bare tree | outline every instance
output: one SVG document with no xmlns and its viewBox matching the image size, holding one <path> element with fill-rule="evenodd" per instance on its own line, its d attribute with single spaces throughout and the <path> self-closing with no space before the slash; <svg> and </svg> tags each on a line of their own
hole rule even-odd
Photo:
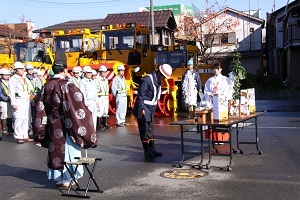
<svg viewBox="0 0 300 200">
<path fill-rule="evenodd" d="M 10 58 L 14 51 L 14 43 L 22 41 L 25 39 L 28 39 L 28 33 L 34 28 L 29 27 L 24 15 L 20 17 L 21 23 L 14 24 L 10 24 L 5 21 L 4 24 L 0 25 L 0 51 L 3 53 L 8 53 L 9 57 Z"/>
<path fill-rule="evenodd" d="M 178 35 L 185 35 L 187 40 L 185 41 L 193 41 L 199 44 L 200 51 L 201 63 L 209 64 L 212 61 L 221 58 L 217 55 L 228 47 L 228 45 L 222 45 L 226 38 L 228 39 L 228 33 L 233 32 L 235 28 L 239 25 L 239 20 L 237 17 L 231 16 L 226 15 L 227 10 L 226 5 L 220 6 L 216 0 L 212 5 L 208 6 L 207 4 L 205 11 L 200 11 L 193 16 L 179 16 L 179 24 L 177 28 Z M 213 50 L 213 46 L 218 46 L 218 49 Z"/>
</svg>

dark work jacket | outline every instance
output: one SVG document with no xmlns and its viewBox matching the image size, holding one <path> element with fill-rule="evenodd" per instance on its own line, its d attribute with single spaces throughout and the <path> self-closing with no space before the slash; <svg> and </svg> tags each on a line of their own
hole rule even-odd
<svg viewBox="0 0 300 200">
<path fill-rule="evenodd" d="M 7 102 L 8 101 L 7 94 L 6 94 L 4 89 L 2 83 L 0 83 L 0 101 Z M 1 82 L 2 82 L 1 78 L 0 81 Z"/>
<path fill-rule="evenodd" d="M 151 79 L 149 75 L 148 75 L 143 78 L 143 79 L 139 87 L 137 96 L 133 109 L 132 114 L 136 117 L 138 117 L 138 111 L 140 110 L 144 110 L 145 112 L 145 116 L 142 116 L 142 120 L 144 120 L 148 122 L 152 122 L 154 117 L 154 113 L 156 109 L 157 105 L 150 105 L 144 104 L 144 100 L 146 100 L 150 101 L 153 99 L 154 95 L 154 90 L 153 85 Z M 156 97 L 159 98 L 158 95 L 159 91 L 161 87 L 161 82 L 157 80 L 156 71 L 154 71 L 153 73 L 152 71 L 153 82 L 156 88 L 156 93 L 157 91 Z"/>
<path fill-rule="evenodd" d="M 199 91 L 202 89 L 201 80 L 199 74 L 196 70 L 193 70 L 192 74 L 194 75 L 194 78 L 197 84 L 196 89 L 197 87 L 198 92 Z M 185 77 L 187 74 L 187 70 L 183 73 L 182 78 L 181 88 L 183 88 L 184 82 L 185 81 Z"/>
</svg>

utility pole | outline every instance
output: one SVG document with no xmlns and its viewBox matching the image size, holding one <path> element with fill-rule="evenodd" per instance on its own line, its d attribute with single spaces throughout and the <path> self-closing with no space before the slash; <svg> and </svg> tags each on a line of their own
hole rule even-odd
<svg viewBox="0 0 300 200">
<path fill-rule="evenodd" d="M 151 45 L 155 44 L 154 43 L 154 33 L 155 35 L 154 28 L 154 20 L 153 5 L 153 0 L 150 0 L 150 14 L 151 28 L 151 39 L 152 37 L 151 42 L 152 40 Z"/>
</svg>

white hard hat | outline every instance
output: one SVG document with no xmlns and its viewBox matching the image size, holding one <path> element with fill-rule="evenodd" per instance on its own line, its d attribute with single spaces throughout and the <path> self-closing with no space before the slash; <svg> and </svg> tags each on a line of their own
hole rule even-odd
<svg viewBox="0 0 300 200">
<path fill-rule="evenodd" d="M 1 69 L 0 70 L 0 74 L 3 75 L 11 75 L 11 73 L 7 68 L 3 68 Z"/>
<path fill-rule="evenodd" d="M 12 69 L 24 69 L 25 68 L 23 64 L 20 62 L 15 62 L 14 64 L 14 68 Z"/>
<path fill-rule="evenodd" d="M 107 70 L 106 66 L 102 65 L 99 67 L 99 72 L 107 72 Z"/>
<path fill-rule="evenodd" d="M 72 70 L 72 72 L 77 73 L 78 73 L 82 72 L 82 68 L 79 66 L 75 66 Z"/>
<path fill-rule="evenodd" d="M 32 64 L 28 63 L 25 65 L 25 69 L 28 70 L 33 70 L 34 68 Z"/>
<path fill-rule="evenodd" d="M 166 77 L 164 78 L 168 78 L 166 79 L 170 78 L 170 77 L 172 73 L 172 67 L 168 64 L 162 64 L 164 65 L 160 65 L 159 68 L 160 72 Z"/>
<path fill-rule="evenodd" d="M 97 75 L 97 74 L 96 70 L 92 70 L 92 75 Z"/>
<path fill-rule="evenodd" d="M 44 71 L 40 70 L 37 70 L 37 75 L 39 76 L 43 76 L 44 75 Z"/>
<path fill-rule="evenodd" d="M 119 65 L 117 68 L 118 72 L 120 70 L 125 70 L 125 69 L 124 65 Z"/>
<path fill-rule="evenodd" d="M 90 66 L 86 66 L 83 68 L 83 72 L 86 73 L 92 73 L 92 68 Z"/>
</svg>

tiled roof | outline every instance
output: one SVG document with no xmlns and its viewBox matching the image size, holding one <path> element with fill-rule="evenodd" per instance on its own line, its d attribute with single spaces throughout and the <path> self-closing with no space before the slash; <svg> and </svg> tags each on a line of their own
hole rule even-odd
<svg viewBox="0 0 300 200">
<path fill-rule="evenodd" d="M 91 30 L 91 32 L 98 32 L 100 29 L 103 19 L 92 19 L 88 20 L 73 20 L 50 26 L 40 29 L 33 31 L 36 32 L 50 32 L 54 30 L 63 30 L 65 31 L 73 29 L 82 28 L 87 28 Z"/>
<path fill-rule="evenodd" d="M 26 37 L 27 30 L 26 29 L 26 24 L 24 23 L 18 23 L 16 24 L 4 24 L 0 25 L 0 36 L 17 38 L 22 39 Z"/>
<path fill-rule="evenodd" d="M 128 13 L 108 14 L 107 16 L 103 21 L 102 23 L 106 25 L 119 23 L 119 24 L 124 23 L 130 23 L 134 22 L 145 25 L 147 27 L 151 26 L 150 21 L 150 12 L 131 12 L 133 13 Z M 166 26 L 171 29 L 174 30 L 176 26 L 176 24 L 172 11 L 168 10 L 163 10 L 165 11 L 154 11 L 154 22 L 155 27 L 166 27 Z"/>
<path fill-rule="evenodd" d="M 120 23 L 131 23 L 135 22 L 139 24 L 142 24 L 149 28 L 150 24 L 150 12 L 131 12 L 133 13 L 128 13 L 108 14 L 107 17 L 104 19 L 78 20 L 73 20 L 50 26 L 40 29 L 33 31 L 36 32 L 50 32 L 54 30 L 64 30 L 64 31 L 77 28 L 89 28 L 93 32 L 99 32 L 101 25 L 104 25 Z M 162 11 L 153 11 L 154 15 L 155 27 L 167 27 L 173 31 L 176 27 L 176 22 L 173 15 L 172 11 L 168 10 Z"/>
</svg>

